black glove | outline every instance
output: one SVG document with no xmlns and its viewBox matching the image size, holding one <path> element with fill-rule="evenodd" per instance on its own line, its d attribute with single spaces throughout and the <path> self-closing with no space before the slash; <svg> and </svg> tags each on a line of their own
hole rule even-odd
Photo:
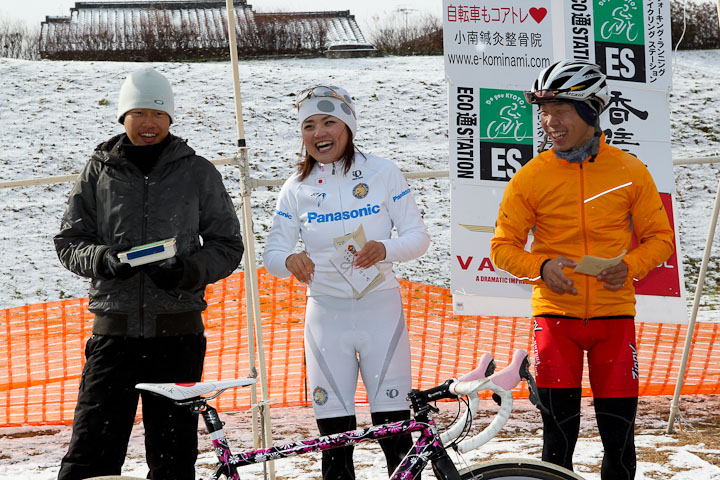
<svg viewBox="0 0 720 480">
<path fill-rule="evenodd" d="M 117 256 L 117 252 L 125 251 L 130 249 L 129 245 L 122 244 L 120 245 L 115 245 L 105 252 L 105 255 L 103 260 L 104 266 L 103 272 L 106 277 L 110 278 L 127 279 L 136 274 L 140 270 L 127 263 L 122 263 Z"/>
<path fill-rule="evenodd" d="M 146 268 L 145 272 L 157 287 L 164 290 L 171 290 L 177 288 L 183 278 L 184 272 L 185 271 L 184 262 L 178 257 L 174 257 L 156 265 L 150 265 Z"/>
</svg>

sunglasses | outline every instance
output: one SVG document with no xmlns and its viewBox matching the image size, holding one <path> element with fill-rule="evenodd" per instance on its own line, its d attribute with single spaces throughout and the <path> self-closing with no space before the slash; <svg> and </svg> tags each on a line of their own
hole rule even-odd
<svg viewBox="0 0 720 480">
<path fill-rule="evenodd" d="M 353 117 L 357 118 L 355 114 L 355 110 L 351 103 L 350 103 L 339 93 L 333 88 L 325 86 L 318 86 L 314 87 L 308 88 L 298 93 L 296 102 L 295 103 L 295 107 L 299 110 L 303 103 L 313 97 L 320 98 L 334 98 L 343 102 L 351 110 Z"/>
<path fill-rule="evenodd" d="M 525 91 L 524 96 L 527 102 L 533 104 L 543 103 L 558 100 L 556 97 L 561 94 L 586 88 L 585 84 L 579 85 L 566 89 L 560 89 L 554 90 L 546 89 L 535 91 Z"/>
</svg>

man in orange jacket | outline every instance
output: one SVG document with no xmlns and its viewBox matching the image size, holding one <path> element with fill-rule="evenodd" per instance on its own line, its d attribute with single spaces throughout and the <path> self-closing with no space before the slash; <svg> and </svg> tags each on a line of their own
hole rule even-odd
<svg viewBox="0 0 720 480">
<path fill-rule="evenodd" d="M 599 115 L 607 105 L 609 97 L 604 75 L 597 65 L 579 60 L 562 60 L 543 70 L 526 96 L 529 102 L 539 105 L 542 127 L 554 147 L 537 155 L 514 175 L 505 190 L 491 244 L 491 259 L 496 266 L 533 284 L 532 307 L 534 319 L 535 369 L 541 400 L 550 410 L 543 415 L 544 434 L 542 459 L 572 470 L 572 457 L 579 431 L 583 357 L 586 350 L 598 427 L 605 448 L 601 477 L 605 480 L 634 479 L 636 467 L 634 440 L 634 421 L 637 409 L 639 373 L 635 343 L 635 296 L 633 280 L 640 279 L 670 256 L 673 250 L 673 233 L 656 187 L 645 165 L 635 157 L 607 144 L 599 126 Z M 625 253 L 621 261 L 594 276 L 574 272 L 577 262 L 586 255 L 607 258 L 619 257 Z M 524 249 L 530 229 L 534 231 L 534 241 L 530 253 Z M 632 236 L 637 239 L 637 247 L 632 247 Z"/>
</svg>

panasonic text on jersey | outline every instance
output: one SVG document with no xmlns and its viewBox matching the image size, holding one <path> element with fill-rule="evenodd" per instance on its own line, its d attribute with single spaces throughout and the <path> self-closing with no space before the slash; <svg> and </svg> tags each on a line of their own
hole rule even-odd
<svg viewBox="0 0 720 480">
<path fill-rule="evenodd" d="M 277 215 L 284 217 L 288 219 L 292 219 L 293 218 L 291 214 L 276 209 L 274 210 Z"/>
<path fill-rule="evenodd" d="M 399 194 L 395 196 L 393 196 L 393 202 L 395 202 L 411 192 L 412 191 L 408 188 Z"/>
<path fill-rule="evenodd" d="M 314 222 L 321 223 L 347 220 L 380 213 L 380 206 L 367 204 L 367 206 L 363 208 L 355 209 L 348 211 L 341 211 L 326 213 L 308 212 L 307 216 L 309 224 Z"/>
</svg>

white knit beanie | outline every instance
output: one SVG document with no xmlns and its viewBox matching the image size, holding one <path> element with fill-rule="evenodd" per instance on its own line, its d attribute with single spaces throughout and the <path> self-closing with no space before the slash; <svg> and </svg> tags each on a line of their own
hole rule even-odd
<svg viewBox="0 0 720 480">
<path fill-rule="evenodd" d="M 337 118 L 346 124 L 350 129 L 354 139 L 357 128 L 357 121 L 355 107 L 350 96 L 347 91 L 339 87 L 333 86 L 326 87 L 322 86 L 312 88 L 302 91 L 298 96 L 297 104 L 299 121 L 301 128 L 304 121 L 309 117 L 316 114 L 328 114 Z M 336 94 L 344 99 L 343 101 L 336 97 Z"/>
<path fill-rule="evenodd" d="M 131 73 L 125 80 L 120 90 L 117 115 L 118 122 L 122 124 L 125 114 L 132 109 L 152 109 L 162 111 L 168 114 L 172 123 L 174 119 L 174 99 L 171 86 L 166 77 L 152 68 L 144 67 Z"/>
</svg>

